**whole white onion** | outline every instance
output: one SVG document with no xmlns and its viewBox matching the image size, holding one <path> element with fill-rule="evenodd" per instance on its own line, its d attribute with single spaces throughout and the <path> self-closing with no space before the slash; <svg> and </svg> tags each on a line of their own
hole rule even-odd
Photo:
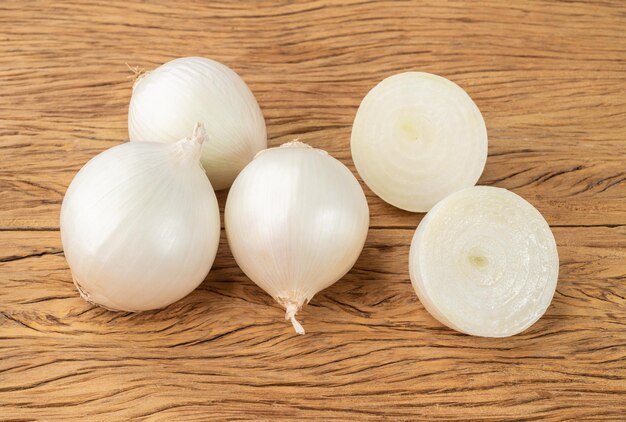
<svg viewBox="0 0 626 422">
<path fill-rule="evenodd" d="M 60 224 L 63 248 L 76 285 L 84 299 L 113 310 L 140 311 L 164 307 L 184 297 L 198 286 L 208 274 L 216 254 L 220 233 L 219 210 L 215 194 L 199 162 L 199 158 L 204 134 L 202 127 L 198 126 L 192 137 L 172 144 L 137 142 L 121 144 L 103 152 L 88 162 L 73 179 L 63 200 Z"/>
<path fill-rule="evenodd" d="M 203 122 L 210 140 L 203 146 L 201 160 L 215 191 L 229 187 L 238 174 L 257 152 L 267 147 L 266 129 L 263 115 L 253 94 L 243 80 L 230 68 L 216 61 L 199 57 L 188 57 L 173 60 L 141 76 L 134 86 L 129 108 L 128 124 L 130 140 L 170 143 L 178 141 L 188 135 L 189 128 L 197 122 Z"/>
<path fill-rule="evenodd" d="M 291 320 L 297 333 L 304 334 L 302 327 L 295 319 L 296 312 L 318 292 L 336 282 L 353 266 L 363 247 L 369 226 L 369 210 L 364 194 L 359 184 L 348 168 L 325 152 L 298 142 L 293 142 L 260 153 L 240 174 L 230 189 L 225 210 L 225 226 L 229 244 L 236 261 L 247 276 L 286 308 L 286 318 Z"/>
<path fill-rule="evenodd" d="M 544 313 L 550 304 L 556 288 L 559 264 L 556 244 L 549 226 L 540 213 L 530 204 L 518 195 L 501 188 L 478 186 L 459 191 L 442 200 L 429 211 L 417 228 L 410 249 L 410 277 L 421 302 L 434 317 L 447 326 L 467 334 L 489 337 L 504 337 L 519 333 L 534 324 Z"/>
<path fill-rule="evenodd" d="M 421 212 L 427 211 L 440 200 L 452 193 L 475 184 L 483 171 L 487 156 L 487 133 L 484 121 L 478 108 L 466 92 L 453 82 L 440 76 L 421 72 L 407 72 L 386 78 L 372 89 L 363 100 L 357 112 L 352 129 L 351 144 L 352 157 L 359 173 L 370 189 L 388 203 L 408 211 Z"/>
</svg>

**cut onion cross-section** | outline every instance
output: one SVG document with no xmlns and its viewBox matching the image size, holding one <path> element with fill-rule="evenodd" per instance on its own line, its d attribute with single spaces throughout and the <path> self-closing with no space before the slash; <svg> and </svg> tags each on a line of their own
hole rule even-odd
<svg viewBox="0 0 626 422">
<path fill-rule="evenodd" d="M 556 287 L 559 267 L 557 249 L 552 232 L 539 211 L 521 197 L 505 189 L 481 186 L 461 190 L 447 197 L 430 210 L 419 225 L 413 238 L 410 250 L 409 272 L 415 290 L 425 308 L 438 320 L 449 327 L 467 334 L 486 337 L 507 337 L 521 332 L 536 322 L 545 312 L 552 300 Z"/>
<path fill-rule="evenodd" d="M 461 189 L 475 185 L 483 171 L 487 156 L 487 132 L 483 118 L 477 106 L 463 89 L 448 79 L 433 74 L 418 72 L 407 72 L 388 77 L 372 89 L 363 100 L 357 112 L 352 129 L 351 146 L 352 157 L 359 173 L 370 189 L 385 201 L 402 209 L 415 212 L 425 212 L 446 196 Z"/>
</svg>

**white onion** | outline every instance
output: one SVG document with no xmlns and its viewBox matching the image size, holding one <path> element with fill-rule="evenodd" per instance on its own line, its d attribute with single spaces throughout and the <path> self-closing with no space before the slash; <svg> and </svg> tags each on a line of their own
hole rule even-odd
<svg viewBox="0 0 626 422">
<path fill-rule="evenodd" d="M 357 112 L 352 131 L 351 146 L 353 160 L 360 175 L 373 192 L 392 205 L 406 210 L 418 212 L 427 211 L 436 203 L 451 193 L 476 184 L 483 170 L 487 155 L 487 132 L 481 113 L 473 101 L 462 88 L 445 78 L 432 74 L 416 72 L 408 72 L 389 77 L 378 84 L 364 98 Z"/>
<path fill-rule="evenodd" d="M 216 61 L 199 57 L 189 57 L 173 60 L 142 76 L 135 84 L 129 108 L 128 124 L 130 140 L 171 143 L 188 136 L 189 128 L 199 121 L 204 123 L 210 140 L 203 147 L 201 160 L 215 190 L 229 187 L 238 174 L 257 152 L 267 147 L 266 130 L 264 119 L 256 99 L 244 81 L 230 68 Z"/>
<path fill-rule="evenodd" d="M 260 153 L 240 174 L 230 189 L 225 210 L 225 226 L 229 244 L 237 263 L 248 277 L 267 292 L 286 309 L 286 318 L 290 319 L 298 333 L 304 334 L 303 327 L 295 320 L 295 313 L 318 292 L 334 283 L 350 270 L 361 252 L 366 238 L 369 222 L 368 205 L 361 187 L 348 168 L 325 152 L 298 142 L 292 142 Z"/>
<path fill-rule="evenodd" d="M 220 231 L 219 210 L 215 194 L 199 162 L 199 158 L 204 134 L 202 127 L 198 125 L 192 137 L 173 144 L 135 142 L 122 144 L 105 151 L 92 159 L 79 171 L 69 186 L 62 205 L 60 226 L 64 252 L 76 284 L 83 297 L 89 301 L 113 310 L 140 311 L 164 307 L 187 295 L 202 282 L 211 268 L 218 246 Z"/>
<path fill-rule="evenodd" d="M 467 334 L 489 337 L 505 337 L 521 332 L 536 322 L 544 313 L 550 304 L 556 288 L 559 264 L 555 241 L 547 222 L 534 207 L 516 194 L 501 188 L 478 186 L 462 190 L 447 197 L 430 210 L 418 227 L 411 244 L 409 269 L 412 283 L 423 305 L 438 320 L 449 327 Z"/>
</svg>

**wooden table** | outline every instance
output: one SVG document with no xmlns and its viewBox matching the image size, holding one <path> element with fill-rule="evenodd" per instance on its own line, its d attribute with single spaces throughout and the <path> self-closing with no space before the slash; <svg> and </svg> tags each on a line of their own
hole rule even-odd
<svg viewBox="0 0 626 422">
<path fill-rule="evenodd" d="M 624 419 L 626 412 L 626 8 L 624 1 L 570 2 L 406 2 L 353 0 L 345 2 L 168 2 L 145 4 L 114 0 L 103 2 L 0 2 L 0 420 L 97 420 L 316 419 L 320 420 L 509 419 Z M 557 239 L 561 263 L 557 293 L 545 316 L 524 334 L 504 339 L 471 338 L 443 327 L 424 310 L 410 285 L 407 267 L 409 243 L 422 214 L 404 212 L 387 205 L 365 188 L 371 211 L 371 227 L 363 255 L 349 274 L 316 297 L 300 314 L 307 336 L 297 336 L 278 305 L 244 276 L 230 254 L 223 234 L 213 271 L 197 291 L 164 310 L 139 314 L 111 312 L 84 302 L 75 291 L 59 240 L 59 209 L 66 188 L 79 167 L 96 154 L 127 139 L 127 107 L 132 89 L 128 64 L 150 69 L 177 56 L 203 55 L 224 62 L 241 74 L 258 98 L 267 122 L 272 147 L 296 138 L 328 151 L 354 170 L 349 147 L 351 124 L 362 97 L 382 78 L 401 71 L 421 70 L 444 75 L 465 88 L 482 110 L 490 133 L 489 159 L 480 183 L 508 188 L 528 199 L 545 215 Z M 217 195 L 223 207 L 227 192 Z"/>
</svg>

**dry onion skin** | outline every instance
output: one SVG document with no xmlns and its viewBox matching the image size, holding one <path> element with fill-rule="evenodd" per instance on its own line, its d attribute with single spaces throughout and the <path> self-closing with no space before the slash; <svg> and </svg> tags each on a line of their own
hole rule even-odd
<svg viewBox="0 0 626 422">
<path fill-rule="evenodd" d="M 297 334 L 304 334 L 305 330 L 295 317 L 298 310 L 316 294 L 342 278 L 352 267 L 363 249 L 369 226 L 369 211 L 367 201 L 361 186 L 348 168 L 325 151 L 313 148 L 300 142 L 291 142 L 278 147 L 262 151 L 239 175 L 229 191 L 224 214 L 225 228 L 230 248 L 237 263 L 246 275 L 286 309 L 285 318 L 291 321 Z"/>
<path fill-rule="evenodd" d="M 198 287 L 207 275 L 213 263 L 219 243 L 220 227 L 219 208 L 215 194 L 200 163 L 201 148 L 205 139 L 205 129 L 198 123 L 191 136 L 172 144 L 145 142 L 131 142 L 118 145 L 101 153 L 85 164 L 72 181 L 61 204 L 60 229 L 64 253 L 81 296 L 88 301 L 112 310 L 136 312 L 162 308 L 182 298 Z"/>
<path fill-rule="evenodd" d="M 353 160 L 360 175 L 369 188 L 385 201 L 401 209 L 416 212 L 425 212 L 446 196 L 461 189 L 475 185 L 483 171 L 487 156 L 487 130 L 479 109 L 466 92 L 450 80 L 433 74 L 418 72 L 407 72 L 388 77 L 373 88 L 363 100 L 357 112 L 352 129 L 351 148 Z"/>
<path fill-rule="evenodd" d="M 467 334 L 486 337 L 506 337 L 520 333 L 535 323 L 545 312 L 552 300 L 556 287 L 559 267 L 557 249 L 553 235 L 547 223 L 538 210 L 518 195 L 501 188 L 478 186 L 462 190 L 447 197 L 430 210 L 418 227 L 411 243 L 409 270 L 414 289 L 425 308 L 439 321 L 449 327 Z"/>
</svg>

